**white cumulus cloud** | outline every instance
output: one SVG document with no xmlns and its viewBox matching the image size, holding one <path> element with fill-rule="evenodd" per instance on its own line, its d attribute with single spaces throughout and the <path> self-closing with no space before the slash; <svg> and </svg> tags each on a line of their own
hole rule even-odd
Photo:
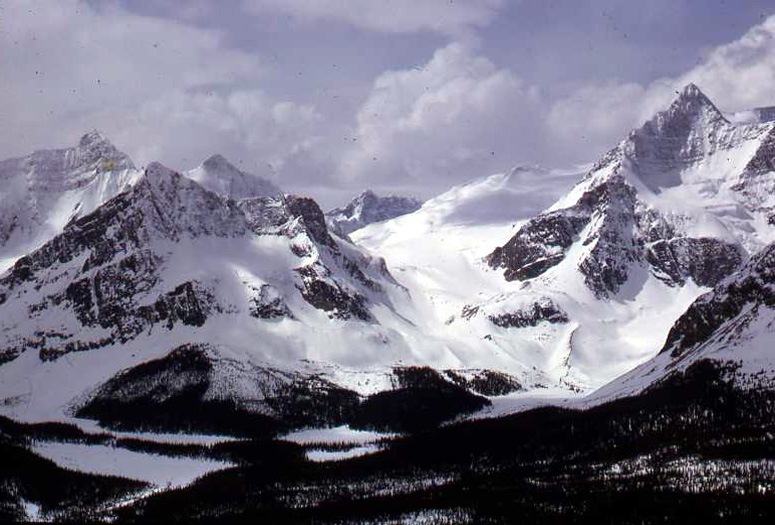
<svg viewBox="0 0 775 525">
<path fill-rule="evenodd" d="M 526 86 L 513 72 L 498 68 L 486 58 L 477 55 L 470 46 L 456 42 L 436 51 L 427 63 L 414 69 L 385 72 L 376 79 L 371 92 L 357 113 L 357 126 L 352 144 L 344 153 L 340 166 L 341 174 L 366 182 L 377 180 L 401 181 L 442 187 L 503 164 L 504 160 L 526 155 L 528 149 L 534 145 L 532 126 L 540 122 L 540 93 Z"/>
</svg>

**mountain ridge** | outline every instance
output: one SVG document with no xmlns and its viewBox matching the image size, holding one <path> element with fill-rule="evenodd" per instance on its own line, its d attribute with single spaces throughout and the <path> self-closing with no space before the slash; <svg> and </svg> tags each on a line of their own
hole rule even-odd
<svg viewBox="0 0 775 525">
<path fill-rule="evenodd" d="M 379 197 L 371 190 L 364 190 L 343 207 L 335 208 L 325 213 L 329 220 L 341 231 L 345 234 L 351 233 L 372 223 L 386 221 L 418 210 L 422 205 L 421 201 L 413 197 L 405 197 L 394 195 Z"/>
</svg>

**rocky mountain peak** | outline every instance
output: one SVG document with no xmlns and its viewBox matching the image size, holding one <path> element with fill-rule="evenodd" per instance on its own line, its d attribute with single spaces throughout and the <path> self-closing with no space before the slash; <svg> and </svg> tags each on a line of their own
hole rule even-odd
<svg viewBox="0 0 775 525">
<path fill-rule="evenodd" d="M 112 171 L 122 169 L 133 169 L 134 165 L 129 157 L 114 146 L 104 134 L 95 129 L 83 135 L 80 139 L 77 147 L 71 150 L 65 150 L 66 163 L 68 168 L 76 171 L 82 169 L 96 169 L 100 171 Z"/>
<path fill-rule="evenodd" d="M 695 85 L 691 83 L 678 92 L 678 96 L 666 110 L 658 113 L 654 118 L 647 122 L 644 128 L 651 128 L 656 132 L 671 134 L 684 128 L 698 126 L 709 127 L 716 124 L 728 122 L 712 101 Z"/>
<path fill-rule="evenodd" d="M 198 183 L 156 162 L 147 166 L 142 178 L 135 187 L 132 197 L 140 208 L 144 209 L 145 217 L 162 236 L 170 238 L 209 236 L 230 237 L 243 234 L 246 229 L 245 217 L 233 201 L 228 200 L 209 190 Z"/>
<path fill-rule="evenodd" d="M 679 92 L 675 101 L 665 110 L 657 114 L 599 161 L 585 179 L 560 204 L 525 223 L 511 239 L 488 256 L 487 261 L 494 268 L 503 268 L 506 280 L 529 280 L 541 275 L 564 261 L 572 246 L 579 246 L 572 263 L 583 276 L 586 285 L 599 299 L 616 295 L 630 277 L 634 268 L 647 268 L 658 279 L 670 286 L 682 286 L 690 279 L 702 286 L 712 286 L 731 273 L 741 264 L 742 256 L 735 242 L 699 235 L 689 230 L 683 232 L 680 222 L 673 224 L 673 218 L 653 209 L 642 200 L 637 188 L 641 182 L 655 193 L 683 184 L 681 171 L 700 164 L 717 152 L 733 149 L 746 139 L 745 130 L 739 130 L 729 123 L 695 84 L 689 84 Z"/>
<path fill-rule="evenodd" d="M 182 176 L 171 169 L 155 161 L 149 164 L 145 169 L 141 181 L 141 186 L 143 182 L 156 191 L 169 192 L 169 188 L 177 185 L 181 182 Z"/>
<path fill-rule="evenodd" d="M 224 157 L 220 154 L 214 154 L 209 157 L 202 163 L 202 167 L 209 170 L 224 172 L 239 172 L 239 170 Z"/>
<path fill-rule="evenodd" d="M 681 182 L 669 174 L 674 174 L 699 160 L 720 150 L 734 148 L 738 138 L 733 137 L 730 132 L 734 127 L 696 85 L 690 84 L 679 92 L 677 97 L 667 109 L 658 113 L 640 128 L 633 131 L 621 147 L 622 152 L 631 162 L 645 184 L 655 191 L 662 187 L 672 186 Z M 668 174 L 667 178 L 662 176 Z"/>
<path fill-rule="evenodd" d="M 93 129 L 82 136 L 79 141 L 79 147 L 83 148 L 87 148 L 92 147 L 103 145 L 112 145 L 102 132 L 96 129 Z"/>
<path fill-rule="evenodd" d="M 319 243 L 331 246 L 335 244 L 328 231 L 324 214 L 316 202 L 312 198 L 293 195 L 289 195 L 286 200 L 286 204 L 290 213 L 294 216 L 302 218 L 313 239 Z"/>
<path fill-rule="evenodd" d="M 372 191 L 372 190 L 368 189 L 363 191 L 357 196 L 355 200 L 364 201 L 369 200 L 373 200 L 378 198 L 376 194 Z"/>
<path fill-rule="evenodd" d="M 166 177 L 170 177 L 175 175 L 174 171 L 168 168 L 159 162 L 153 160 L 146 168 L 145 172 L 145 176 L 151 179 L 161 179 Z"/>
<path fill-rule="evenodd" d="M 700 89 L 697 85 L 690 83 L 679 92 L 678 96 L 673 102 L 666 112 L 667 116 L 675 117 L 680 116 L 686 118 L 691 118 L 695 119 L 704 117 L 709 121 L 715 121 L 717 120 L 726 121 L 721 113 L 715 105 Z"/>
<path fill-rule="evenodd" d="M 680 90 L 678 100 L 694 100 L 705 101 L 709 103 L 711 102 L 704 93 L 700 89 L 696 84 L 691 82 L 686 85 Z"/>
</svg>

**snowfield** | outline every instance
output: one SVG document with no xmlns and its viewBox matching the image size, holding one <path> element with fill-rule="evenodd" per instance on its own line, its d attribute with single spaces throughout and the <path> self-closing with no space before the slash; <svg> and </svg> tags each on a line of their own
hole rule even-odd
<svg viewBox="0 0 775 525">
<path fill-rule="evenodd" d="M 32 450 L 43 457 L 54 461 L 57 465 L 82 472 L 112 476 L 116 476 L 143 481 L 162 487 L 169 488 L 185 486 L 202 476 L 208 473 L 229 468 L 232 464 L 205 459 L 197 459 L 136 452 L 121 448 L 103 445 L 89 445 L 72 443 L 40 442 L 32 445 Z"/>
</svg>

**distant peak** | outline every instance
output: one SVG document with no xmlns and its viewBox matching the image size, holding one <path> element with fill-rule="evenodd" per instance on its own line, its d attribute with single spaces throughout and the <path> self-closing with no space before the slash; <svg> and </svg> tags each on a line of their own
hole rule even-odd
<svg viewBox="0 0 775 525">
<path fill-rule="evenodd" d="M 707 98 L 704 94 L 696 84 L 690 82 L 680 91 L 679 96 L 681 98 Z"/>
<path fill-rule="evenodd" d="M 673 103 L 670 109 L 674 112 L 679 111 L 683 113 L 695 113 L 704 109 L 721 116 L 721 114 L 714 104 L 700 89 L 695 83 L 689 83 L 681 90 L 677 92 L 678 96 Z"/>
<path fill-rule="evenodd" d="M 69 169 L 96 168 L 100 171 L 110 171 L 122 169 L 133 169 L 134 165 L 129 157 L 124 153 L 116 148 L 105 135 L 98 130 L 94 129 L 82 135 L 76 148 L 67 148 L 71 153 L 68 162 Z"/>
<path fill-rule="evenodd" d="M 205 160 L 202 164 L 203 167 L 208 170 L 221 170 L 238 171 L 238 169 L 226 159 L 223 155 L 219 154 L 213 154 Z"/>
<path fill-rule="evenodd" d="M 242 171 L 231 163 L 222 154 L 213 154 L 203 161 L 199 168 L 189 171 L 187 176 L 206 188 L 222 196 L 237 200 L 254 197 L 266 197 L 283 195 L 281 189 L 267 179 Z"/>
<path fill-rule="evenodd" d="M 175 174 L 175 172 L 169 168 L 168 168 L 159 162 L 153 161 L 146 167 L 145 172 L 146 177 L 155 179 L 158 178 L 164 178 L 169 177 Z"/>
<path fill-rule="evenodd" d="M 510 174 L 516 175 L 524 173 L 541 174 L 550 172 L 547 168 L 537 164 L 521 164 L 516 166 L 511 169 Z"/>
<path fill-rule="evenodd" d="M 106 144 L 113 146 L 107 138 L 99 131 L 99 130 L 95 129 L 81 136 L 79 143 L 79 147 L 86 148 L 91 147 L 95 145 L 99 145 Z"/>
<path fill-rule="evenodd" d="M 146 166 L 146 170 L 150 171 L 167 170 L 169 169 L 164 166 L 164 165 L 157 161 L 153 161 Z"/>
<path fill-rule="evenodd" d="M 370 189 L 369 189 L 362 191 L 356 198 L 356 200 L 361 200 L 369 198 L 377 198 L 377 195 Z"/>
</svg>

